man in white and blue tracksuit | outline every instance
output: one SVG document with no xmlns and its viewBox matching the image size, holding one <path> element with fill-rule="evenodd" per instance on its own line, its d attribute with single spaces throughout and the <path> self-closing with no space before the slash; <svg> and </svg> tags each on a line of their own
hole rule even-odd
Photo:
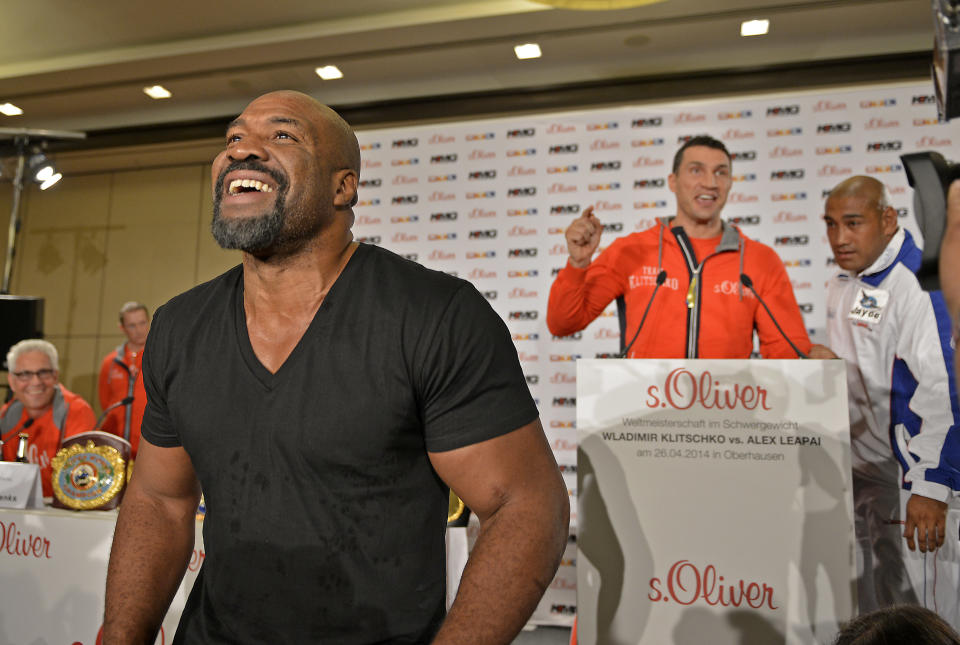
<svg viewBox="0 0 960 645">
<path fill-rule="evenodd" d="M 861 613 L 892 604 L 915 603 L 935 610 L 955 627 L 960 626 L 958 591 L 960 580 L 960 510 L 951 503 L 960 487 L 960 432 L 949 315 L 940 292 L 924 292 L 915 278 L 922 256 L 910 233 L 898 226 L 896 210 L 891 208 L 882 182 L 858 175 L 842 182 L 828 196 L 824 216 L 828 238 L 840 271 L 829 282 L 827 298 L 827 328 L 830 348 L 847 362 L 857 555 L 859 609 Z"/>
</svg>

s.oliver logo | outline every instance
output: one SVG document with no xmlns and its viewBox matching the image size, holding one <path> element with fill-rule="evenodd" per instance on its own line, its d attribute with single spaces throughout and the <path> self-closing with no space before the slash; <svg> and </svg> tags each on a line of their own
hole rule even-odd
<svg viewBox="0 0 960 645">
<path fill-rule="evenodd" d="M 7 523 L 0 521 L 0 554 L 5 553 L 11 556 L 31 557 L 39 559 L 51 559 L 50 551 L 51 543 L 49 539 L 39 535 L 23 533 L 13 521 Z"/>
<path fill-rule="evenodd" d="M 735 383 L 731 386 L 714 379 L 710 371 L 705 370 L 698 376 L 686 368 L 676 368 L 668 374 L 662 386 L 652 385 L 648 387 L 646 405 L 650 409 L 667 408 L 686 410 L 696 405 L 705 409 L 735 409 L 739 407 L 748 410 L 760 408 L 767 410 L 772 409 L 767 404 L 767 390 L 757 385 Z"/>
<path fill-rule="evenodd" d="M 755 609 L 768 608 L 776 611 L 780 607 L 774 604 L 774 588 L 766 583 L 758 582 L 748 582 L 742 579 L 733 584 L 728 577 L 724 583 L 724 576 L 718 574 L 714 565 L 707 565 L 702 572 L 696 565 L 687 560 L 679 560 L 670 567 L 665 584 L 659 577 L 650 578 L 648 599 L 654 602 L 665 602 L 672 601 L 687 606 L 700 602 L 712 606 L 736 607 L 745 606 Z"/>
</svg>

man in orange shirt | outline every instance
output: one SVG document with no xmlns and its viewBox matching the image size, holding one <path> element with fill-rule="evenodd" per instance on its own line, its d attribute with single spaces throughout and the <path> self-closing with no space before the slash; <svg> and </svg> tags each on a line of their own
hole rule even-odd
<svg viewBox="0 0 960 645">
<path fill-rule="evenodd" d="M 146 398 L 141 371 L 143 351 L 150 327 L 148 308 L 142 303 L 131 301 L 123 305 L 119 314 L 119 326 L 128 339 L 104 358 L 100 368 L 98 391 L 101 408 L 104 412 L 111 405 L 123 402 L 125 398 L 132 397 L 132 401 L 115 407 L 108 415 L 101 426 L 102 430 L 125 438 L 131 443 L 132 455 L 135 459 L 140 437 L 140 428 L 146 403 Z"/>
<path fill-rule="evenodd" d="M 733 226 L 721 221 L 721 212 L 732 184 L 731 158 L 723 143 L 706 135 L 691 139 L 678 150 L 668 182 L 677 199 L 677 212 L 673 218 L 662 218 L 653 228 L 617 239 L 594 260 L 603 227 L 590 206 L 566 231 L 569 259 L 551 287 L 546 321 L 553 335 L 568 335 L 586 327 L 616 298 L 627 312 L 621 320 L 621 348 L 627 356 L 635 358 L 748 358 L 752 352 L 754 327 L 759 333 L 761 354 L 767 358 L 793 358 L 814 351 L 812 357 L 819 357 L 819 347 L 811 344 L 782 261 L 770 247 L 745 237 Z M 772 311 L 775 321 L 760 302 L 757 294 Z"/>
<path fill-rule="evenodd" d="M 20 433 L 26 433 L 28 442 L 27 457 L 29 462 L 40 464 L 44 497 L 52 497 L 50 464 L 64 438 L 94 429 L 96 419 L 92 409 L 87 402 L 58 383 L 58 356 L 56 348 L 48 341 L 33 339 L 22 341 L 14 345 L 7 353 L 8 383 L 15 397 L 0 410 L 0 438 L 3 442 L 3 459 L 12 462 L 16 457 Z"/>
</svg>

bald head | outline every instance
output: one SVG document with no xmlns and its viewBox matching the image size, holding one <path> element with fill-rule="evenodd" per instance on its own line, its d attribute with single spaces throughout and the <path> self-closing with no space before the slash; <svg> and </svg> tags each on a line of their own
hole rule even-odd
<svg viewBox="0 0 960 645">
<path fill-rule="evenodd" d="M 865 176 L 854 176 L 845 180 L 832 189 L 828 196 L 828 201 L 832 199 L 857 198 L 864 200 L 866 204 L 870 206 L 872 210 L 878 214 L 882 213 L 890 205 L 886 193 L 886 189 L 883 183 L 873 177 Z"/>
<path fill-rule="evenodd" d="M 293 106 L 302 113 L 303 117 L 317 128 L 320 137 L 327 145 L 335 169 L 350 169 L 360 175 L 360 150 L 357 138 L 349 124 L 335 111 L 307 94 L 291 90 L 279 90 L 262 95 L 249 103 L 247 109 L 261 102 L 281 100 Z"/>
</svg>

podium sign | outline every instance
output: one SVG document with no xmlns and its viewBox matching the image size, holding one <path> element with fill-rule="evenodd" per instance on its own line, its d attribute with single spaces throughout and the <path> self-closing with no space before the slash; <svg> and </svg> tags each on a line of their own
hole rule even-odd
<svg viewBox="0 0 960 645">
<path fill-rule="evenodd" d="M 841 623 L 854 615 L 853 514 L 846 384 L 843 361 L 763 360 L 627 360 L 579 360 L 577 376 L 578 480 L 578 639 L 582 645 L 656 644 L 773 645 L 830 642 Z"/>
<path fill-rule="evenodd" d="M 35 464 L 0 461 L 0 508 L 24 509 L 29 508 L 43 508 L 42 488 L 39 465 Z"/>
</svg>

